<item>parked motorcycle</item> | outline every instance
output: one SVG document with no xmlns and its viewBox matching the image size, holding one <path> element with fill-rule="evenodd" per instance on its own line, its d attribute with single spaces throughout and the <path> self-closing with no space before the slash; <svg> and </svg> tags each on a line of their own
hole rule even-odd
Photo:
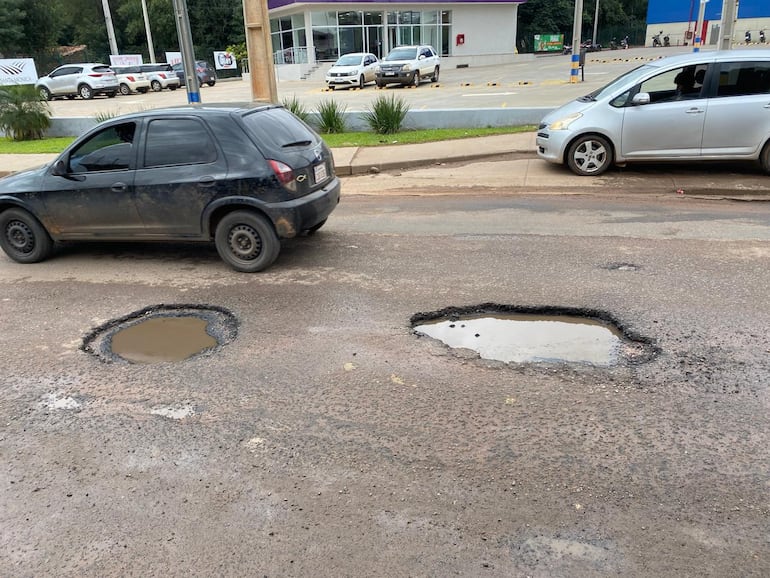
<svg viewBox="0 0 770 578">
<path fill-rule="evenodd" d="M 652 46 L 655 47 L 661 47 L 662 45 L 661 39 L 662 31 L 659 32 L 659 33 L 652 36 L 652 40 L 653 42 Z"/>
<path fill-rule="evenodd" d="M 663 38 L 663 46 L 666 47 L 670 47 L 670 39 L 669 35 L 665 35 Z"/>
<path fill-rule="evenodd" d="M 748 44 L 751 42 L 751 35 L 750 31 L 747 30 L 745 34 L 745 43 Z"/>
<path fill-rule="evenodd" d="M 611 50 L 615 50 L 618 49 L 618 44 L 615 37 L 613 37 L 610 42 L 610 48 Z"/>
<path fill-rule="evenodd" d="M 621 49 L 628 49 L 629 45 L 629 38 L 630 37 L 626 36 L 621 40 L 620 45 Z"/>
<path fill-rule="evenodd" d="M 765 38 L 765 34 L 764 30 L 760 30 L 759 33 L 759 39 L 760 43 L 764 44 L 766 40 Z"/>
</svg>

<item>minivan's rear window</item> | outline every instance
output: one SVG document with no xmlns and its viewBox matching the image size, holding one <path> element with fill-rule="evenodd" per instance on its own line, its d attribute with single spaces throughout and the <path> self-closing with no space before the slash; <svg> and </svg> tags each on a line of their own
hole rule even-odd
<svg viewBox="0 0 770 578">
<path fill-rule="evenodd" d="M 299 148 L 312 146 L 317 143 L 317 137 L 308 127 L 287 110 L 283 108 L 269 108 L 246 113 L 243 118 L 246 128 L 256 139 L 258 143 L 262 144 L 274 150 L 283 150 L 287 148 Z"/>
</svg>

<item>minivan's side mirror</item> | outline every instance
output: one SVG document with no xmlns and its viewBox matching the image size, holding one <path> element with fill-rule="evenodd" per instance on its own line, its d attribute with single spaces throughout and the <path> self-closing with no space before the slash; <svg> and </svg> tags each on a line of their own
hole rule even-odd
<svg viewBox="0 0 770 578">
<path fill-rule="evenodd" d="M 632 98 L 632 105 L 645 105 L 650 103 L 651 99 L 649 93 L 641 92 L 637 94 Z"/>
</svg>

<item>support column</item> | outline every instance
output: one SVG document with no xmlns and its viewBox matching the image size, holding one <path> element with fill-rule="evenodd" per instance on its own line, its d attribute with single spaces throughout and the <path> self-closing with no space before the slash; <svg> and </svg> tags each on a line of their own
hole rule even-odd
<svg viewBox="0 0 770 578">
<path fill-rule="evenodd" d="M 243 0 L 244 18 L 252 95 L 253 100 L 277 103 L 278 99 L 269 18 L 267 4 L 267 0 Z"/>
</svg>

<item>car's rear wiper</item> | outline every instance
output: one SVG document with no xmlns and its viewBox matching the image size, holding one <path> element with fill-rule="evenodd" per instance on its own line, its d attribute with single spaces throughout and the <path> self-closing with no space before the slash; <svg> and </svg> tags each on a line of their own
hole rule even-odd
<svg viewBox="0 0 770 578">
<path fill-rule="evenodd" d="M 301 140 L 303 141 L 298 141 L 282 145 L 282 148 L 287 148 L 305 146 L 309 146 L 313 142 L 309 140 Z"/>
</svg>

